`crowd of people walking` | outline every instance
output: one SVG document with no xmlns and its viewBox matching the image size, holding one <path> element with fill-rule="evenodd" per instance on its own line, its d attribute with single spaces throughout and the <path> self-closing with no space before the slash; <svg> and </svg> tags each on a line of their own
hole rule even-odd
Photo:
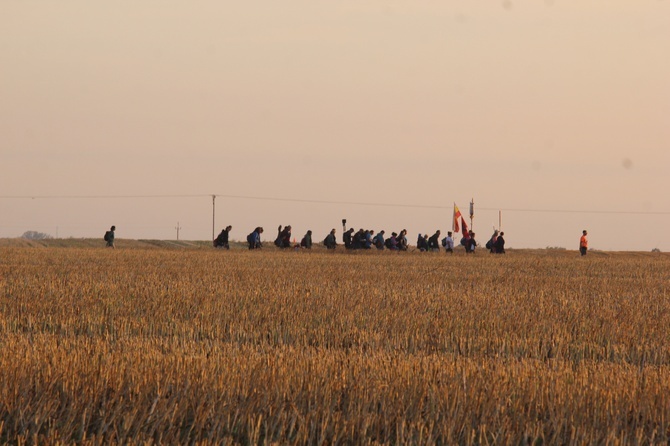
<svg viewBox="0 0 670 446">
<path fill-rule="evenodd" d="M 441 239 L 441 231 L 437 230 L 430 236 L 426 234 L 418 234 L 416 248 L 411 248 L 408 241 L 406 228 L 393 233 L 387 238 L 385 230 L 375 231 L 371 229 L 361 229 L 357 231 L 353 228 L 346 229 L 343 223 L 344 230 L 342 235 L 341 244 L 347 250 L 377 250 L 404 251 L 415 249 L 421 252 L 437 252 L 444 248 L 446 253 L 454 254 L 455 244 L 452 231 L 448 231 L 447 236 Z M 312 231 L 308 230 L 298 244 L 292 237 L 292 225 L 285 226 L 279 225 L 277 229 L 277 235 L 273 244 L 278 248 L 313 249 Z M 505 254 L 505 246 L 504 233 L 495 230 L 485 247 L 492 253 Z M 259 249 L 263 247 L 261 236 L 264 231 L 263 227 L 256 227 L 246 238 L 249 250 Z M 461 238 L 460 245 L 464 247 L 466 254 L 473 254 L 478 246 L 474 232 L 468 231 L 466 236 Z M 218 248 L 229 249 L 229 234 L 233 227 L 229 225 L 214 239 L 214 247 Z M 339 245 L 337 238 L 337 231 L 334 227 L 324 238 L 323 245 L 330 250 L 336 249 Z"/>
<path fill-rule="evenodd" d="M 386 230 L 377 231 L 362 228 L 357 231 L 352 228 L 346 229 L 346 220 L 343 220 L 343 227 L 342 244 L 346 250 L 370 250 L 374 248 L 378 250 L 403 251 L 410 249 L 408 242 L 406 229 L 396 232 L 392 232 L 390 237 L 386 237 Z M 455 244 L 452 231 L 448 231 L 446 236 L 440 240 L 441 231 L 437 230 L 432 236 L 419 233 L 415 248 L 421 252 L 437 252 L 441 250 L 440 245 L 447 253 L 454 254 Z M 292 227 L 279 225 L 274 243 L 278 248 L 312 249 L 313 243 L 311 229 L 306 232 L 299 244 L 292 240 Z M 505 254 L 505 243 L 504 232 L 496 229 L 485 245 L 486 249 L 493 254 Z M 249 250 L 259 249 L 263 247 L 261 236 L 264 231 L 263 227 L 256 227 L 246 238 Z M 460 239 L 460 245 L 464 247 L 466 254 L 474 254 L 478 245 L 474 232 L 470 230 Z M 227 225 L 213 241 L 214 248 L 229 249 L 230 233 L 233 226 Z M 323 241 L 323 245 L 330 250 L 338 248 L 337 231 L 334 227 L 326 236 Z M 104 239 L 107 247 L 114 248 L 116 226 L 111 226 L 110 230 L 105 232 Z M 579 251 L 582 256 L 586 255 L 588 248 L 587 230 L 583 230 L 579 245 Z"/>
</svg>

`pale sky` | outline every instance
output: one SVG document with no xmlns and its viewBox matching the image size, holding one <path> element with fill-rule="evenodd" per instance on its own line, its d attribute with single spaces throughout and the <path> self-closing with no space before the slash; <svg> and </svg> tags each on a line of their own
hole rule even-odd
<svg viewBox="0 0 670 446">
<path fill-rule="evenodd" d="M 450 230 L 453 202 L 466 214 L 471 197 L 476 201 L 474 228 L 481 243 L 489 237 L 501 208 L 508 246 L 516 248 L 558 246 L 576 250 L 582 229 L 588 229 L 592 248 L 610 250 L 670 250 L 670 0 L 348 1 L 126 1 L 102 2 L 65 0 L 56 2 L 4 0 L 0 3 L 0 197 L 202 195 L 188 198 L 0 198 L 0 237 L 15 237 L 31 229 L 64 237 L 99 237 L 114 223 L 119 238 L 175 238 L 178 221 L 183 239 L 206 240 L 212 234 L 212 194 L 397 205 L 393 207 L 217 198 L 216 231 L 233 224 L 232 238 L 243 239 L 256 225 L 264 226 L 269 241 L 279 225 L 292 224 L 297 240 L 310 228 L 318 242 L 345 217 L 354 228 L 408 230 L 412 245 L 418 233 Z M 519 210 L 552 210 L 589 212 L 523 212 Z"/>
</svg>

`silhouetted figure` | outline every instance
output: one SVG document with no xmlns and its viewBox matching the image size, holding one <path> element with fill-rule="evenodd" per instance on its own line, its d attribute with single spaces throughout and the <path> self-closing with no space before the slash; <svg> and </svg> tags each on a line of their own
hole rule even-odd
<svg viewBox="0 0 670 446">
<path fill-rule="evenodd" d="M 352 235 L 355 229 L 351 228 L 350 229 L 343 233 L 343 239 L 344 245 L 346 249 L 352 249 L 353 245 L 352 240 Z"/>
<path fill-rule="evenodd" d="M 114 225 L 112 225 L 109 231 L 106 231 L 104 236 L 104 240 L 106 243 L 106 247 L 109 247 L 113 249 L 115 248 L 114 242 L 115 240 L 115 229 L 116 229 Z"/>
<path fill-rule="evenodd" d="M 217 248 L 229 249 L 229 233 L 232 228 L 233 227 L 229 225 L 224 229 L 221 232 L 214 241 L 214 247 Z"/>
<path fill-rule="evenodd" d="M 504 232 L 500 232 L 496 239 L 495 246 L 494 245 L 495 251 L 495 253 L 500 254 L 505 254 L 505 247 Z"/>
<path fill-rule="evenodd" d="M 485 247 L 490 250 L 491 253 L 496 253 L 496 245 L 497 239 L 499 235 L 499 231 L 498 230 L 494 230 L 494 232 L 489 240 L 486 244 Z"/>
<path fill-rule="evenodd" d="M 282 225 L 278 225 L 278 233 L 274 243 L 277 247 L 284 248 L 291 248 L 291 227 L 292 226 L 288 225 L 282 229 Z"/>
<path fill-rule="evenodd" d="M 365 230 L 361 228 L 361 229 L 354 234 L 353 239 L 353 249 L 362 249 L 363 247 L 364 242 L 365 238 Z"/>
<path fill-rule="evenodd" d="M 300 246 L 307 249 L 311 249 L 312 245 L 312 231 L 310 230 L 309 229 L 301 241 Z"/>
<path fill-rule="evenodd" d="M 324 240 L 324 245 L 325 245 L 327 249 L 335 249 L 337 245 L 336 238 L 335 233 L 336 235 L 336 229 L 332 229 L 330 233 L 328 234 Z"/>
<path fill-rule="evenodd" d="M 418 234 L 417 243 L 417 249 L 419 249 L 419 251 L 424 252 L 428 250 L 428 240 L 427 235 L 425 236 L 421 234 Z"/>
<path fill-rule="evenodd" d="M 470 230 L 469 236 L 466 240 L 466 253 L 469 254 L 474 254 L 477 246 L 477 243 L 475 239 L 475 233 L 471 231 Z"/>
<path fill-rule="evenodd" d="M 427 242 L 428 246 L 428 250 L 429 249 L 433 251 L 439 251 L 439 237 L 442 231 L 438 230 L 434 233 L 434 235 L 429 238 Z"/>
</svg>

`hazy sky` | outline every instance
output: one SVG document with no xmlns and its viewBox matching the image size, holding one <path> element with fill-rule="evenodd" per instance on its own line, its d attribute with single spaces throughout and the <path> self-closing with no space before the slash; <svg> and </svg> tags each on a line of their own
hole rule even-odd
<svg viewBox="0 0 670 446">
<path fill-rule="evenodd" d="M 203 195 L 183 198 L 0 198 L 0 237 L 18 236 L 30 229 L 65 237 L 99 237 L 114 223 L 119 238 L 175 238 L 177 221 L 184 239 L 209 239 L 212 229 L 212 194 L 388 204 L 394 207 L 217 198 L 216 231 L 232 223 L 232 238 L 243 239 L 256 225 L 263 225 L 270 240 L 279 224 L 291 224 L 298 239 L 310 228 L 319 241 L 345 217 L 353 226 L 397 231 L 407 227 L 413 244 L 417 233 L 451 229 L 451 207 L 455 201 L 465 214 L 471 197 L 476 201 L 475 229 L 481 242 L 489 236 L 501 210 L 509 247 L 561 246 L 576 250 L 581 230 L 588 228 L 593 249 L 632 250 L 670 249 L 670 0 L 404 1 L 128 1 L 100 2 L 67 0 L 52 2 L 5 0 L 0 3 L 0 196 L 94 196 Z M 528 212 L 520 210 L 619 211 L 629 213 Z"/>
</svg>

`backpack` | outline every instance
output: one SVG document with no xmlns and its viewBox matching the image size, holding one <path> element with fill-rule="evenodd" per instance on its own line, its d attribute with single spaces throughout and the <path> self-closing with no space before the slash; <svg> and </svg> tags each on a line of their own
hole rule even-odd
<svg viewBox="0 0 670 446">
<path fill-rule="evenodd" d="M 443 238 L 441 242 L 443 247 L 446 247 L 447 245 L 447 238 L 445 238 L 447 237 Z"/>
<path fill-rule="evenodd" d="M 251 233 L 247 236 L 247 241 L 249 244 L 253 243 L 253 235 L 254 233 L 253 232 Z"/>
<path fill-rule="evenodd" d="M 485 248 L 490 250 L 491 248 L 492 250 L 493 246 L 492 240 L 491 240 L 487 241 L 487 242 L 485 246 Z"/>
<path fill-rule="evenodd" d="M 390 249 L 392 246 L 391 240 L 390 238 L 385 241 L 385 246 Z"/>
<path fill-rule="evenodd" d="M 110 231 L 106 231 L 103 238 L 104 241 L 107 242 L 109 241 L 111 233 Z"/>
</svg>

